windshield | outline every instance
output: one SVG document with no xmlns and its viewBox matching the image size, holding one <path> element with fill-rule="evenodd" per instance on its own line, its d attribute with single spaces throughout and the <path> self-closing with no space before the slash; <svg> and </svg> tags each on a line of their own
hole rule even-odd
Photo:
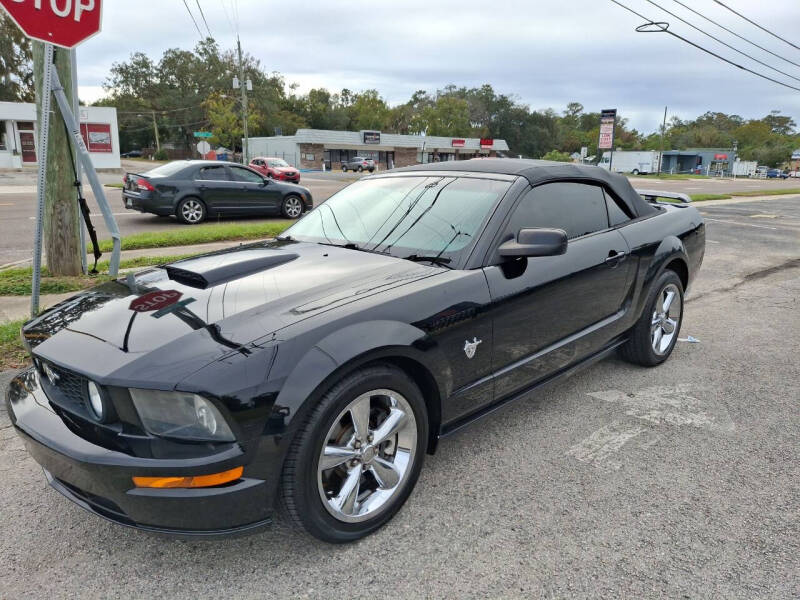
<svg viewBox="0 0 800 600">
<path fill-rule="evenodd" d="M 268 163 L 270 167 L 287 167 L 289 166 L 287 162 L 285 160 L 281 159 L 269 159 Z"/>
<path fill-rule="evenodd" d="M 461 177 L 437 176 L 408 176 L 404 177 L 389 177 L 359 181 L 343 189 L 287 230 L 284 235 L 300 241 L 309 241 L 341 245 L 354 243 L 359 249 L 387 253 L 404 258 L 412 255 L 448 258 L 456 262 L 472 243 L 496 203 L 505 193 L 511 184 L 507 181 Z"/>
<path fill-rule="evenodd" d="M 187 161 L 173 161 L 157 167 L 143 173 L 142 174 L 148 177 L 167 177 L 175 174 L 188 166 Z"/>
</svg>

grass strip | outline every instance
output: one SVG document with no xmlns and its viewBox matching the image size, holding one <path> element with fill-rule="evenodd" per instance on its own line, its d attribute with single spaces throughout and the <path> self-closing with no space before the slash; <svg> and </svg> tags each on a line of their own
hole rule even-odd
<svg viewBox="0 0 800 600">
<path fill-rule="evenodd" d="M 728 194 L 719 194 L 708 193 L 704 194 L 693 194 L 689 197 L 695 202 L 699 202 L 708 200 L 729 199 L 732 197 Z"/>
<path fill-rule="evenodd" d="M 25 320 L 16 320 L 14 321 L 0 323 L 0 371 L 5 370 L 19 368 L 25 366 L 29 361 L 26 351 L 20 339 L 20 328 Z"/>
<path fill-rule="evenodd" d="M 800 188 L 780 188 L 776 189 L 752 190 L 748 191 L 730 192 L 731 195 L 739 197 L 762 196 L 785 195 L 800 194 Z"/>
<path fill-rule="evenodd" d="M 72 277 L 52 277 L 45 267 L 42 272 L 41 285 L 41 294 L 64 293 L 74 291 L 79 291 L 112 279 L 107 273 L 108 267 L 108 261 L 98 262 L 98 274 Z M 32 267 L 22 268 L 8 269 L 0 271 L 0 296 L 23 296 L 32 294 L 31 286 Z M 141 257 L 120 261 L 120 269 L 131 269 L 163 264 L 197 255 L 196 254 L 184 254 L 169 256 Z"/>
<path fill-rule="evenodd" d="M 268 238 L 277 236 L 290 226 L 295 221 L 283 220 L 249 223 L 210 223 L 203 225 L 187 226 L 177 229 L 161 232 L 146 232 L 122 237 L 122 250 L 128 250 L 192 245 L 223 241 L 236 241 Z M 100 251 L 107 252 L 112 251 L 112 242 L 109 238 L 99 242 Z M 87 252 L 91 252 L 91 247 L 87 245 Z"/>
</svg>

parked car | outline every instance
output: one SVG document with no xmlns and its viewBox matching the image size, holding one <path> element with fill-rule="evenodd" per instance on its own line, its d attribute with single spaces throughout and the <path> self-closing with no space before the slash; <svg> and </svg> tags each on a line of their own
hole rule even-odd
<svg viewBox="0 0 800 600">
<path fill-rule="evenodd" d="M 359 157 L 355 157 L 348 161 L 343 161 L 341 167 L 343 172 L 347 172 L 349 170 L 360 172 L 367 170 L 371 173 L 375 170 L 375 164 L 373 159 Z"/>
<path fill-rule="evenodd" d="M 258 157 L 251 160 L 249 166 L 253 169 L 271 178 L 283 181 L 289 181 L 295 183 L 300 183 L 300 173 L 298 169 L 288 164 L 284 159 L 271 157 Z"/>
<path fill-rule="evenodd" d="M 33 356 L 33 366 L 12 380 L 7 396 L 9 417 L 51 485 L 87 510 L 119 523 L 148 531 L 212 536 L 253 530 L 269 522 L 274 501 L 296 526 L 331 543 L 355 540 L 378 529 L 400 509 L 417 482 L 425 454 L 435 452 L 438 441 L 513 400 L 523 398 L 619 349 L 626 360 L 649 367 L 665 362 L 676 344 L 684 314 L 684 293 L 700 269 L 705 247 L 704 217 L 688 203 L 658 203 L 659 195 L 688 202 L 684 195 L 634 190 L 626 178 L 599 168 L 528 160 L 488 159 L 413 166 L 363 179 L 343 189 L 275 239 L 174 262 L 99 285 L 47 310 L 22 327 L 23 339 Z"/>
<path fill-rule="evenodd" d="M 312 195 L 308 189 L 297 185 L 272 180 L 245 166 L 231 162 L 211 161 L 179 160 L 170 162 L 143 173 L 126 173 L 123 180 L 124 185 L 122 197 L 126 209 L 166 216 L 176 216 L 180 222 L 197 225 L 211 216 L 238 216 L 281 215 L 294 220 L 313 207 Z"/>
<path fill-rule="evenodd" d="M 122 159 L 123 158 L 138 158 L 142 157 L 142 153 L 141 150 L 131 150 L 131 151 L 121 154 Z"/>
<path fill-rule="evenodd" d="M 790 175 L 786 172 L 780 169 L 774 168 L 769 168 L 766 173 L 767 178 L 778 178 L 785 179 Z"/>
</svg>

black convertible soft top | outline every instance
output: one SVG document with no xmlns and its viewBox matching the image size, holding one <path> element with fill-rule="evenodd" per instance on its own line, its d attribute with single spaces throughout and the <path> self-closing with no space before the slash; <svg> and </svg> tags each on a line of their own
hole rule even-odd
<svg viewBox="0 0 800 600">
<path fill-rule="evenodd" d="M 542 160 L 501 158 L 488 158 L 423 164 L 395 169 L 390 172 L 445 171 L 515 175 L 526 178 L 532 186 L 555 180 L 588 180 L 600 182 L 606 185 L 627 205 L 634 215 L 638 217 L 652 213 L 657 210 L 634 190 L 627 178 L 598 167 Z"/>
</svg>

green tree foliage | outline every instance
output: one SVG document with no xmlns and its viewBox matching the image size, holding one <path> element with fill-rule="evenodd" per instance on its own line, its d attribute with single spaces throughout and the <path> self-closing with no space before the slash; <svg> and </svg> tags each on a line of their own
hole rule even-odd
<svg viewBox="0 0 800 600">
<path fill-rule="evenodd" d="M 32 60 L 32 49 L 31 42 L 4 12 L 0 10 L 0 101 L 23 102 L 34 102 L 34 95 Z"/>
<path fill-rule="evenodd" d="M 252 136 L 273 135 L 278 131 L 289 136 L 301 128 L 352 130 L 372 129 L 392 133 L 505 139 L 511 148 L 510 155 L 534 158 L 575 153 L 586 145 L 589 156 L 601 157 L 597 148 L 600 111 L 589 111 L 578 101 L 569 102 L 561 113 L 549 108 L 533 110 L 514 97 L 496 92 L 490 84 L 472 88 L 449 85 L 434 91 L 416 90 L 407 102 L 390 107 L 377 90 L 354 91 L 345 88 L 338 92 L 316 87 L 301 95 L 278 73 L 267 73 L 253 56 L 244 55 L 246 77 L 252 80 L 253 90 L 249 93 L 249 131 Z M 215 134 L 213 141 L 239 150 L 242 133 L 238 91 L 231 89 L 232 77 L 238 74 L 238 59 L 233 50 L 223 50 L 209 38 L 190 51 L 170 48 L 156 61 L 141 53 L 133 53 L 127 61 L 114 64 L 104 86 L 109 96 L 98 103 L 118 107 L 122 149 L 154 146 L 153 116 L 155 112 L 162 144 L 168 142 L 191 149 L 193 130 L 210 128 Z M 773 111 L 762 119 L 746 120 L 740 116 L 711 111 L 692 120 L 670 119 L 664 133 L 665 149 L 701 147 L 730 148 L 736 140 L 741 158 L 775 166 L 787 161 L 792 149 L 800 148 L 800 141 L 793 118 Z M 645 135 L 630 127 L 624 115 L 620 114 L 615 131 L 615 149 L 660 149 L 662 140 L 660 129 Z M 0 38 L 1 60 L 7 61 L 5 48 L 11 40 Z"/>
<path fill-rule="evenodd" d="M 573 162 L 570 154 L 556 150 L 552 150 L 540 157 L 544 160 L 554 161 L 561 162 Z"/>
</svg>

